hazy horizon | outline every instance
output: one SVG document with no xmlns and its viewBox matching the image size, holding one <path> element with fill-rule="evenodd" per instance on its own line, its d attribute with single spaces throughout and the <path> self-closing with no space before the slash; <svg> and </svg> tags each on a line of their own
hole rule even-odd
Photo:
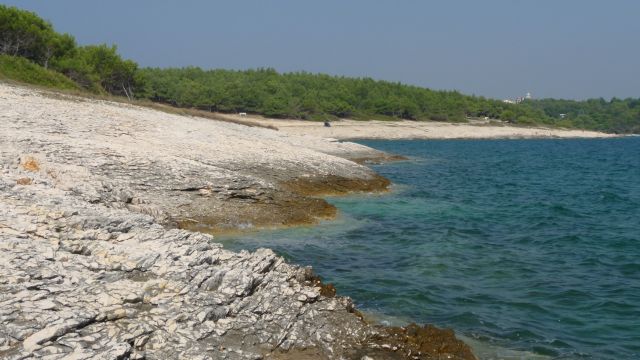
<svg viewBox="0 0 640 360">
<path fill-rule="evenodd" d="M 530 91 L 536 98 L 567 98 L 571 99 L 640 97 L 640 47 L 636 38 L 640 31 L 640 2 L 621 0 L 609 3 L 591 0 L 548 1 L 492 0 L 482 2 L 463 0 L 427 4 L 419 1 L 369 3 L 361 0 L 344 3 L 334 0 L 313 4 L 289 0 L 269 3 L 251 0 L 230 3 L 149 1 L 92 3 L 76 0 L 60 0 L 53 2 L 23 0 L 0 2 L 33 11 L 51 22 L 57 31 L 71 33 L 81 45 L 101 43 L 116 44 L 123 56 L 138 62 L 140 66 L 165 67 L 199 66 L 203 68 L 245 69 L 267 67 L 283 72 L 300 71 L 346 76 L 368 77 L 442 90 L 456 90 L 466 93 L 501 99 L 520 97 Z"/>
</svg>

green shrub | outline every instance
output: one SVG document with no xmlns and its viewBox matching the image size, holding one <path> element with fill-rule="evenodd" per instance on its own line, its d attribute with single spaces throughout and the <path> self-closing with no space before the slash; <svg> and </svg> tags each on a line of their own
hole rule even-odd
<svg viewBox="0 0 640 360">
<path fill-rule="evenodd" d="M 58 72 L 47 69 L 24 58 L 5 55 L 0 55 L 0 79 L 9 80 L 52 88 L 61 89 L 77 89 L 80 87 L 71 80 Z"/>
</svg>

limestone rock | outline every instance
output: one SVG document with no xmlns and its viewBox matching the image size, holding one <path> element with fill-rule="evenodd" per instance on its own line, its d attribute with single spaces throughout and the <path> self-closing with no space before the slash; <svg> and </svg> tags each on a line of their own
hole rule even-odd
<svg viewBox="0 0 640 360">
<path fill-rule="evenodd" d="M 348 298 L 321 295 L 324 291 L 308 269 L 289 264 L 268 249 L 236 253 L 225 250 L 211 235 L 174 228 L 176 219 L 194 217 L 237 220 L 254 211 L 268 214 L 270 209 L 282 208 L 279 182 L 304 174 L 312 176 L 341 176 L 345 178 L 369 179 L 373 172 L 355 163 L 300 145 L 311 141 L 287 137 L 274 131 L 162 113 L 127 105 L 91 100 L 58 99 L 41 92 L 0 84 L 0 273 L 0 359 L 263 359 L 285 352 L 313 350 L 317 358 L 360 358 L 380 331 L 361 320 Z M 349 146 L 343 144 L 326 152 L 340 152 Z M 15 179 L 30 178 L 20 186 Z"/>
</svg>

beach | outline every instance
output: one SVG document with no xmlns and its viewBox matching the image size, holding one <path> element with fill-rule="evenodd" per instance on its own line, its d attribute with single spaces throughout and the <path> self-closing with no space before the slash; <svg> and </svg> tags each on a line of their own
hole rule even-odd
<svg viewBox="0 0 640 360">
<path fill-rule="evenodd" d="M 608 138 L 616 135 L 593 131 L 570 129 L 513 126 L 497 121 L 473 120 L 467 123 L 453 123 L 429 121 L 411 121 L 407 120 L 387 121 L 372 120 L 366 121 L 344 119 L 330 122 L 331 127 L 325 127 L 322 122 L 286 119 L 271 119 L 258 116 L 225 115 L 221 116 L 248 121 L 253 121 L 259 124 L 276 127 L 279 131 L 291 134 L 312 136 L 342 140 L 357 139 L 386 139 L 390 140 L 423 139 L 487 139 L 516 138 Z"/>
</svg>

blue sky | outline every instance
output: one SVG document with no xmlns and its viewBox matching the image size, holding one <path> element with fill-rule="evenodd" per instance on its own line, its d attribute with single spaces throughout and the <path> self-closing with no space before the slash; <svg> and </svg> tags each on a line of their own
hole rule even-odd
<svg viewBox="0 0 640 360">
<path fill-rule="evenodd" d="M 272 67 L 280 71 L 302 70 L 349 76 L 366 76 L 439 89 L 455 89 L 465 93 L 500 98 L 516 97 L 531 91 L 535 97 L 585 98 L 590 97 L 640 97 L 640 1 L 636 0 L 443 0 L 439 1 L 397 0 L 325 0 L 321 1 L 289 0 L 168 1 L 128 0 L 93 1 L 83 0 L 36 0 L 0 1 L 1 3 L 31 10 L 52 22 L 58 31 L 72 33 L 81 44 L 103 43 L 117 44 L 121 53 L 144 66 L 179 66 L 194 65 L 206 68 L 240 68 Z"/>
</svg>

